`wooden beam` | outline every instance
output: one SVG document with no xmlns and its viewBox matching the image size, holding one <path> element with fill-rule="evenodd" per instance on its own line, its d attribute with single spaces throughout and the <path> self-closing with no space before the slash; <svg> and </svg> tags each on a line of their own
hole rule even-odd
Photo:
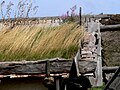
<svg viewBox="0 0 120 90">
<path fill-rule="evenodd" d="M 115 66 L 113 67 L 102 67 L 102 71 L 105 73 L 114 73 L 119 67 L 120 66 Z"/>
<path fill-rule="evenodd" d="M 20 75 L 21 74 L 25 74 L 29 75 L 34 74 L 46 74 L 46 61 L 48 60 L 40 60 L 36 61 L 32 61 L 16 62 L 0 62 L 0 75 L 18 74 Z M 52 74 L 59 73 L 57 74 L 62 73 L 69 73 L 72 63 L 72 60 L 68 59 L 63 59 L 55 58 L 53 59 L 48 59 L 50 62 L 50 73 Z M 79 72 L 81 73 L 85 73 L 94 72 L 96 68 L 96 62 L 94 61 L 79 61 Z"/>
<path fill-rule="evenodd" d="M 79 17 L 80 21 L 79 22 L 81 27 L 82 23 L 82 8 L 80 7 L 79 13 Z"/>
<path fill-rule="evenodd" d="M 104 25 L 100 26 L 101 31 L 105 31 L 104 30 L 106 31 L 106 29 L 109 31 L 111 31 L 111 29 L 120 29 L 120 24 L 116 24 L 118 25 Z"/>
<path fill-rule="evenodd" d="M 56 90 L 60 90 L 60 83 L 59 79 L 56 79 Z"/>
<path fill-rule="evenodd" d="M 120 82 L 120 76 L 119 78 L 120 72 L 120 66 L 115 72 L 115 73 L 110 79 L 103 90 L 119 90 L 120 88 L 120 87 L 119 84 L 120 86 L 119 80 Z"/>
<path fill-rule="evenodd" d="M 50 61 L 48 59 L 46 62 L 46 75 L 47 77 L 50 76 Z"/>
<path fill-rule="evenodd" d="M 103 83 L 102 78 L 102 64 L 101 51 L 102 50 L 101 47 L 101 38 L 100 27 L 100 23 L 96 23 L 98 24 L 97 28 L 98 32 L 98 37 L 99 39 L 97 47 L 97 64 L 96 77 L 97 77 L 96 80 L 97 78 L 96 86 L 102 86 Z"/>
</svg>

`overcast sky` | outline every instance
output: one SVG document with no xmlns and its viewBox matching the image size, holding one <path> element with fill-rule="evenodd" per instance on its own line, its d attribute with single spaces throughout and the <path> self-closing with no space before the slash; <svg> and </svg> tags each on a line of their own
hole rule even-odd
<svg viewBox="0 0 120 90">
<path fill-rule="evenodd" d="M 75 5 L 77 5 L 77 9 L 76 12 L 80 11 L 79 10 L 80 5 L 82 8 L 82 13 L 85 14 L 96 14 L 105 13 L 110 14 L 114 13 L 114 14 L 118 13 L 116 14 L 120 13 L 120 0 L 33 0 L 34 4 L 35 5 L 39 6 L 39 9 L 36 15 L 37 17 L 46 16 L 56 16 L 60 15 L 59 16 L 64 14 L 68 11 L 70 11 L 70 8 L 74 6 Z M 9 1 L 12 1 L 14 4 L 14 9 L 18 8 L 16 7 L 19 0 L 4 0 L 6 1 L 6 5 Z M 1 1 L 2 3 L 2 0 Z"/>
</svg>

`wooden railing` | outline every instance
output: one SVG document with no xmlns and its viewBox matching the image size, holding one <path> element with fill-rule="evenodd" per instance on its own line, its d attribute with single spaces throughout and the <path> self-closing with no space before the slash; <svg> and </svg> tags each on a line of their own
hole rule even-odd
<svg viewBox="0 0 120 90">
<path fill-rule="evenodd" d="M 35 61 L 27 61 L 11 62 L 0 62 L 0 75 L 8 75 L 12 74 L 25 75 L 31 75 L 46 74 L 46 70 L 48 70 L 46 66 L 48 64 L 45 62 L 49 61 L 50 63 L 50 67 L 49 69 L 51 74 L 57 74 L 55 73 L 59 74 L 64 73 L 69 73 L 72 65 L 72 59 L 66 59 L 60 58 L 62 59 L 58 58 L 54 58 L 52 59 L 39 60 Z M 79 67 L 79 69 L 78 67 L 80 73 L 87 73 L 94 72 L 96 67 L 96 62 L 92 61 L 91 62 L 89 61 L 78 61 Z"/>
</svg>

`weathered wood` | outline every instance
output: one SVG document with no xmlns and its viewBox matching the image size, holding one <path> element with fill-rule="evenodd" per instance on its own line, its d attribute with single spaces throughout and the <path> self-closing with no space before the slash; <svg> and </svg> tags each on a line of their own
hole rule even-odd
<svg viewBox="0 0 120 90">
<path fill-rule="evenodd" d="M 60 84 L 59 79 L 56 79 L 56 90 L 60 90 Z"/>
<path fill-rule="evenodd" d="M 80 7 L 79 13 L 79 17 L 80 21 L 79 22 L 81 27 L 82 23 L 82 8 Z"/>
<path fill-rule="evenodd" d="M 115 72 L 115 73 L 112 77 L 111 79 L 110 77 L 110 79 L 103 90 L 120 90 L 120 81 L 119 83 L 120 79 L 120 66 Z"/>
<path fill-rule="evenodd" d="M 101 31 L 104 31 L 106 29 L 111 31 L 111 29 L 120 29 L 120 24 L 116 24 L 118 25 L 104 25 L 100 26 Z"/>
<path fill-rule="evenodd" d="M 32 61 L 16 62 L 0 62 L 0 75 L 4 75 L 15 74 L 46 74 L 46 60 L 40 60 L 38 61 Z M 68 73 L 70 70 L 72 64 L 72 60 L 63 59 L 55 58 L 54 59 L 50 59 L 50 73 L 54 74 L 55 73 Z M 79 61 L 79 72 L 81 73 L 85 73 L 94 72 L 96 67 L 96 62 L 94 61 Z"/>
<path fill-rule="evenodd" d="M 92 47 L 93 46 L 97 49 L 92 48 L 94 49 L 90 51 L 94 52 L 95 57 L 95 61 L 97 62 L 96 72 L 95 73 L 96 77 L 94 83 L 93 87 L 94 86 L 102 86 L 102 66 L 101 51 L 101 40 L 100 25 L 99 20 L 95 20 L 97 21 L 92 21 L 88 23 L 88 32 L 93 34 L 94 35 L 96 35 L 93 33 L 96 33 L 97 37 L 94 36 L 94 37 L 92 35 L 88 37 L 92 38 L 91 39 L 91 43 L 92 41 L 93 43 Z M 98 40 L 98 43 L 96 43 L 96 40 Z"/>
<path fill-rule="evenodd" d="M 103 81 L 102 80 L 102 61 L 101 54 L 102 56 L 101 52 L 102 48 L 101 50 L 101 38 L 100 27 L 100 23 L 96 23 L 99 24 L 97 26 L 98 34 L 99 42 L 98 40 L 97 51 L 97 60 L 98 58 L 97 63 L 97 73 L 96 71 L 97 77 L 97 81 L 96 86 L 102 86 Z"/>
<path fill-rule="evenodd" d="M 77 72 L 77 76 L 79 76 L 79 63 L 78 62 L 80 61 L 78 61 L 80 58 L 80 52 L 79 49 L 75 57 L 74 56 L 74 60 Z"/>
<path fill-rule="evenodd" d="M 48 59 L 46 62 L 46 76 L 50 76 L 50 61 Z"/>
<path fill-rule="evenodd" d="M 102 71 L 105 73 L 114 73 L 119 67 L 120 66 L 115 66 L 113 67 L 102 67 Z"/>
</svg>

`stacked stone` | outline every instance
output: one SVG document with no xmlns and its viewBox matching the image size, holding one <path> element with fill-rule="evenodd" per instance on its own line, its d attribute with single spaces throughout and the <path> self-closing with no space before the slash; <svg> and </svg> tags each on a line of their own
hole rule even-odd
<svg viewBox="0 0 120 90">
<path fill-rule="evenodd" d="M 91 33 L 87 33 L 84 38 L 83 41 L 82 46 L 83 44 L 81 51 L 81 60 L 94 60 L 96 56 L 95 55 L 96 47 L 95 43 L 96 41 L 96 37 Z"/>
</svg>

